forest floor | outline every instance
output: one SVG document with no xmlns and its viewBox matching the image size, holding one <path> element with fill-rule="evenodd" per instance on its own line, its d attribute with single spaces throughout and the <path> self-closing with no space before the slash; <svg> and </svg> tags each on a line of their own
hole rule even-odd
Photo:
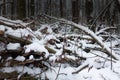
<svg viewBox="0 0 120 80">
<path fill-rule="evenodd" d="M 0 22 L 1 23 L 0 28 L 0 80 L 120 80 L 120 38 L 116 33 L 114 27 L 108 27 L 104 25 L 98 26 L 96 27 L 96 31 L 93 32 L 93 31 L 79 24 L 71 23 L 74 25 L 68 25 L 70 24 L 56 22 L 51 24 L 40 24 L 39 26 L 33 27 L 31 22 L 29 27 L 28 24 L 30 23 L 25 23 L 19 20 L 13 21 L 15 20 L 4 19 L 6 18 L 1 17 Z M 74 26 L 78 26 L 77 28 L 73 27 Z"/>
</svg>

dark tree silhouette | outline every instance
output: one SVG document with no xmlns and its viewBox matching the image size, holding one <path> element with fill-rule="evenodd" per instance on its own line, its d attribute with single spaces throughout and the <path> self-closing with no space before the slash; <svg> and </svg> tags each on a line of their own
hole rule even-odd
<svg viewBox="0 0 120 80">
<path fill-rule="evenodd" d="M 79 11 L 78 0 L 72 0 L 72 17 L 73 15 L 72 20 L 77 23 L 79 22 Z"/>
</svg>

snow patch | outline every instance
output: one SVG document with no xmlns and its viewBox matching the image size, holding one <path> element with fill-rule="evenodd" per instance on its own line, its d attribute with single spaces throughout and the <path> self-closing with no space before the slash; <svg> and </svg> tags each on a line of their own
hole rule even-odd
<svg viewBox="0 0 120 80">
<path fill-rule="evenodd" d="M 20 44 L 18 43 L 10 43 L 7 45 L 7 49 L 10 50 L 18 50 L 16 49 L 20 48 Z"/>
<path fill-rule="evenodd" d="M 17 56 L 15 60 L 20 61 L 24 61 L 25 59 L 25 57 L 21 56 Z"/>
<path fill-rule="evenodd" d="M 40 52 L 44 53 L 42 52 L 45 52 L 45 57 L 48 57 L 49 56 L 49 52 L 48 51 L 45 47 L 44 45 L 34 42 L 32 44 L 25 46 L 25 53 L 29 53 L 31 51 Z"/>
<path fill-rule="evenodd" d="M 5 31 L 5 26 L 4 25 L 0 25 L 0 30 Z"/>
</svg>

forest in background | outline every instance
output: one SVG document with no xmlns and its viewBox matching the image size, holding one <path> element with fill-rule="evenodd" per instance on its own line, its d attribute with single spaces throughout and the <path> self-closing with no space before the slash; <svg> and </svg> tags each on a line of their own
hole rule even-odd
<svg viewBox="0 0 120 80">
<path fill-rule="evenodd" d="M 15 19 L 19 19 L 34 18 L 40 14 L 40 13 L 47 14 L 51 16 L 62 18 L 63 18 L 74 21 L 74 22 L 83 24 L 87 24 L 91 25 L 98 16 L 100 17 L 94 22 L 98 24 L 112 25 L 116 24 L 118 26 L 120 22 L 120 5 L 119 0 L 0 0 L 0 15 L 8 18 Z"/>
<path fill-rule="evenodd" d="M 25 79 L 32 80 L 120 80 L 120 35 L 119 37 L 120 29 L 120 5 L 119 0 L 0 0 L 0 80 L 8 79 L 13 80 L 27 80 Z"/>
</svg>

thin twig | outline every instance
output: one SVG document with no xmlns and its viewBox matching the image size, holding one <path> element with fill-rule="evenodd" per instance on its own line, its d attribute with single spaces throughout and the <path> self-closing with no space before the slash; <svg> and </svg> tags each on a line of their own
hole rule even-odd
<svg viewBox="0 0 120 80">
<path fill-rule="evenodd" d="M 112 36 L 111 38 L 112 34 L 110 32 L 110 41 L 111 51 L 111 55 L 112 53 Z M 111 71 L 113 67 L 112 58 L 111 56 L 111 58 Z"/>
<path fill-rule="evenodd" d="M 61 62 L 59 68 L 56 78 L 54 79 L 57 80 L 58 77 L 60 72 L 61 66 Z"/>
<path fill-rule="evenodd" d="M 111 4 L 114 0 L 113 0 L 109 1 L 109 2 L 106 6 L 102 11 L 101 10 L 98 16 L 97 14 L 97 16 L 90 27 L 90 28 L 93 27 L 93 26 L 96 22 L 97 20 L 104 12 Z"/>
<path fill-rule="evenodd" d="M 74 72 L 71 73 L 73 74 L 77 74 L 81 71 L 90 66 L 88 65 L 90 64 L 87 64 L 83 66 L 78 70 Z"/>
<path fill-rule="evenodd" d="M 46 15 L 42 15 L 52 19 L 60 21 L 62 23 L 64 23 L 72 26 L 78 29 L 83 31 L 90 36 L 102 47 L 104 47 L 104 50 L 108 53 L 104 53 L 108 55 L 108 56 L 112 56 L 113 59 L 118 60 L 116 56 L 113 54 L 115 54 L 114 51 L 112 55 L 111 53 L 111 49 L 105 45 L 103 41 L 99 38 L 98 37 L 93 31 L 88 28 L 87 28 L 84 26 L 80 25 L 68 20 L 64 19 L 60 19 Z"/>
<path fill-rule="evenodd" d="M 93 54 L 106 60 L 111 61 L 111 59 L 106 58 L 97 54 L 91 52 L 91 54 Z M 116 63 L 115 59 L 114 61 L 113 59 L 112 62 Z"/>
</svg>

